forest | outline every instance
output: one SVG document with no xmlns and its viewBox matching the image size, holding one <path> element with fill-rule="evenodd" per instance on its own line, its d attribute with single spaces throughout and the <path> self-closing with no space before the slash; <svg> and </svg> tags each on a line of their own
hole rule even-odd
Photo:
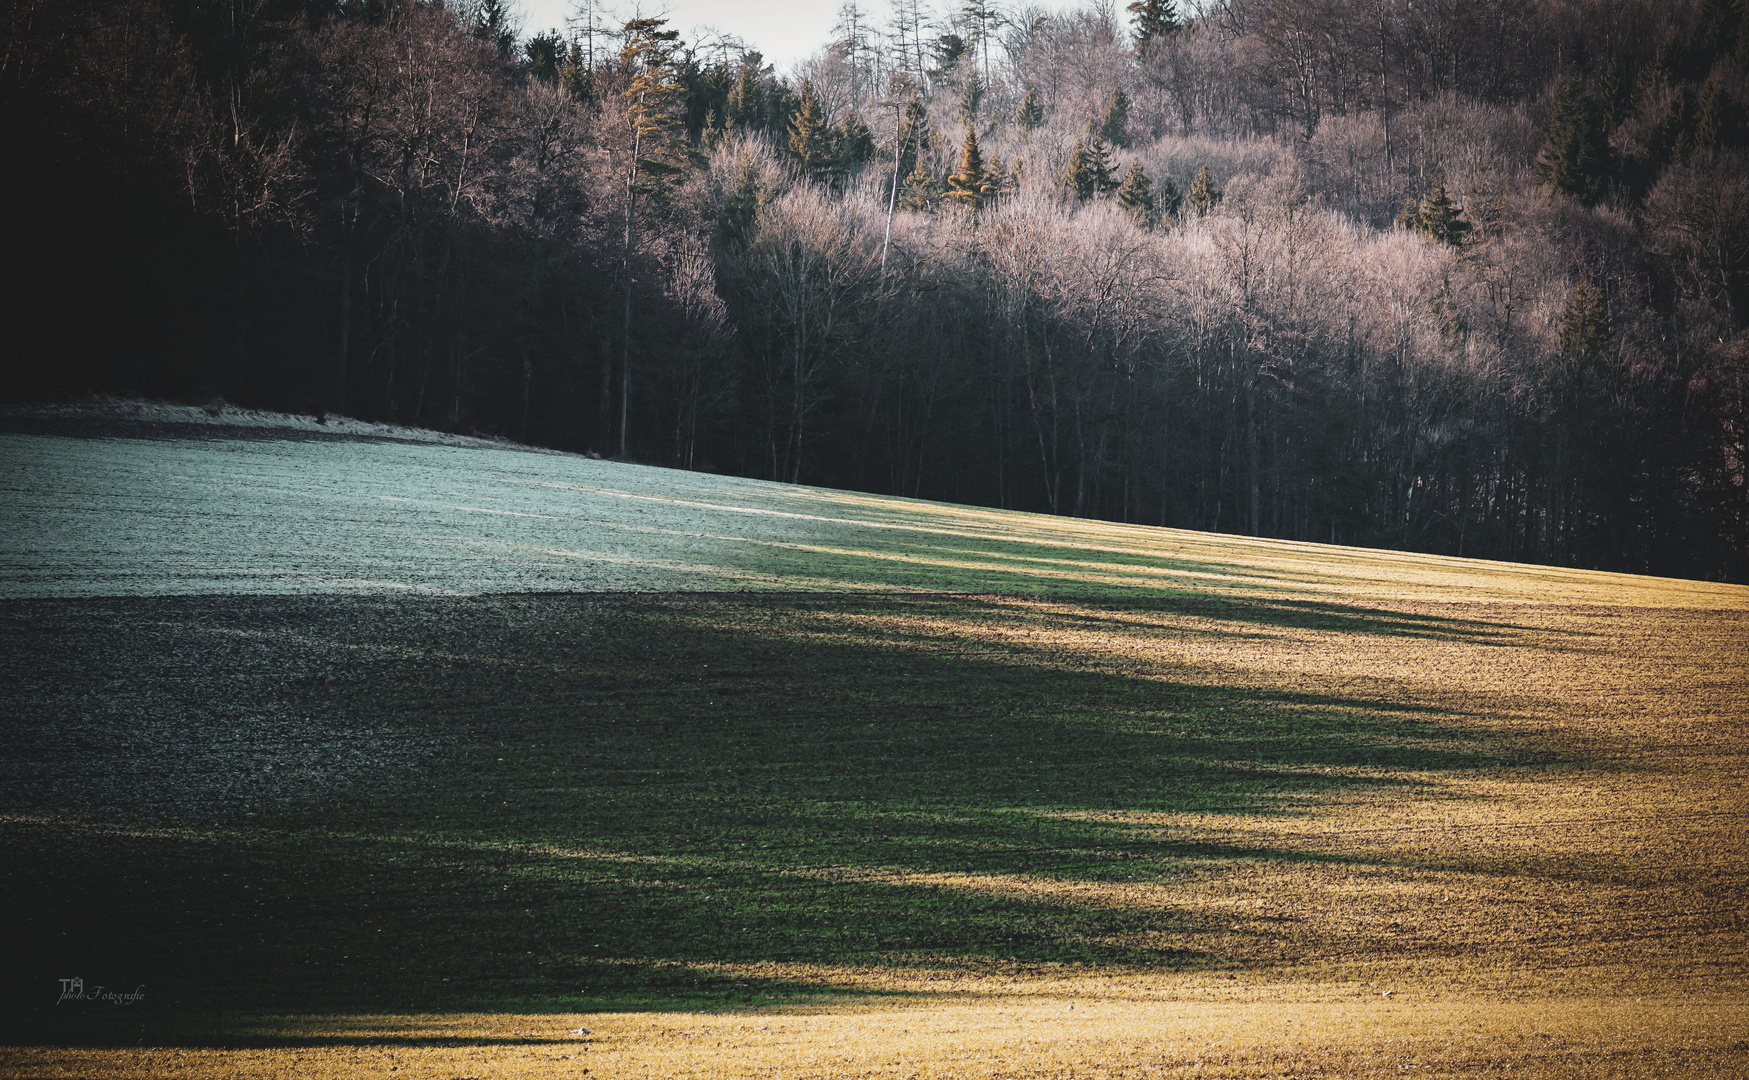
<svg viewBox="0 0 1749 1080">
<path fill-rule="evenodd" d="M 8 0 L 0 29 L 0 137 L 8 147 L 10 286 L 0 292 L 11 360 L 1 397 L 17 401 L 135 395 L 387 420 L 679 468 L 1142 524 L 1731 581 L 1749 581 L 1749 352 L 1740 325 L 1749 302 L 1749 19 L 1740 0 L 1153 0 L 1051 7 L 983 0 L 844 2 L 830 41 L 789 72 L 726 32 L 689 42 L 677 27 L 582 0 L 561 28 L 523 28 L 502 0 Z"/>
</svg>

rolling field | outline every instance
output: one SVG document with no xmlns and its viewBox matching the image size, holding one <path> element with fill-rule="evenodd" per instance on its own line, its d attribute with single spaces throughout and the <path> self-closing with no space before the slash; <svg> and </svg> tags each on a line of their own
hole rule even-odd
<svg viewBox="0 0 1749 1080">
<path fill-rule="evenodd" d="M 0 890 L 9 929 L 0 1076 L 490 1077 L 1749 1076 L 1749 588 L 1215 536 L 788 487 L 492 447 L 187 419 L 0 424 Z M 90 996 L 57 1002 L 74 976 Z"/>
</svg>

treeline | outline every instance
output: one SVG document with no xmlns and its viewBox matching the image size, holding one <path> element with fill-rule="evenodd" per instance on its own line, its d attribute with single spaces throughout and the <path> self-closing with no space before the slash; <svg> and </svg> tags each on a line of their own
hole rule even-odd
<svg viewBox="0 0 1749 1080">
<path fill-rule="evenodd" d="M 1749 21 L 1737 0 L 1221 0 L 1188 17 L 1167 0 L 1062 12 L 968 0 L 949 12 L 902 0 L 878 15 L 846 2 L 829 45 L 786 77 L 733 37 L 688 43 L 659 20 L 616 21 L 585 1 L 566 26 L 519 39 L 500 0 L 463 4 L 312 0 L 12 0 L 0 47 L 0 134 L 13 149 L 14 287 L 3 292 L 13 344 L 12 398 L 105 392 L 224 397 L 250 405 L 391 419 L 689 468 L 1126 521 L 1615 569 L 1749 579 L 1745 311 L 1749 247 Z"/>
</svg>

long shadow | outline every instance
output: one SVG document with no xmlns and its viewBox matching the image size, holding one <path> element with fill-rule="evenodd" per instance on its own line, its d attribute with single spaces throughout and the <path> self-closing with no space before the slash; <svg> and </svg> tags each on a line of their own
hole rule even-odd
<svg viewBox="0 0 1749 1080">
<path fill-rule="evenodd" d="M 1209 930 L 1194 910 L 1071 899 L 1051 882 L 1159 885 L 1224 861 L 1364 860 L 1147 833 L 1085 812 L 1250 814 L 1328 793 L 1411 788 L 1405 779 L 1321 770 L 1352 765 L 1433 773 L 1588 764 L 1586 748 L 1470 726 L 1443 708 L 1326 693 L 1197 686 L 1049 664 L 1030 652 L 818 621 L 820 612 L 996 619 L 1000 604 L 965 598 L 531 596 L 466 599 L 200 598 L 0 603 L 6 765 L 0 884 L 19 945 L 11 1026 L 55 1016 L 68 1041 L 97 1039 L 123 1015 L 47 1005 L 63 977 L 147 989 L 131 1024 L 174 1025 L 179 1014 L 282 1012 L 580 1011 L 734 1006 L 821 992 L 808 967 L 954 967 L 983 962 L 1218 969 L 1236 962 L 1215 949 L 1160 948 L 1160 937 Z"/>
</svg>

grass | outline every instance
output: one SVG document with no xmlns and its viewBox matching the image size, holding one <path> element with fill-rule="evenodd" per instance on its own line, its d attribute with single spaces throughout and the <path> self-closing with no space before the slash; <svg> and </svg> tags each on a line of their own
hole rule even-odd
<svg viewBox="0 0 1749 1080">
<path fill-rule="evenodd" d="M 11 1076 L 696 1076 L 1422 1075 L 1737 1076 L 1749 1054 L 1749 753 L 1748 590 L 1019 518 L 1004 536 L 999 514 L 892 501 L 884 528 L 807 544 L 844 553 L 816 563 L 786 547 L 742 564 L 768 591 L 744 593 L 146 597 L 0 600 L 7 754 L 0 879 L 13 938 L 0 1074 Z M 135 1005 L 54 1001 L 64 976 L 146 992 Z"/>
</svg>

